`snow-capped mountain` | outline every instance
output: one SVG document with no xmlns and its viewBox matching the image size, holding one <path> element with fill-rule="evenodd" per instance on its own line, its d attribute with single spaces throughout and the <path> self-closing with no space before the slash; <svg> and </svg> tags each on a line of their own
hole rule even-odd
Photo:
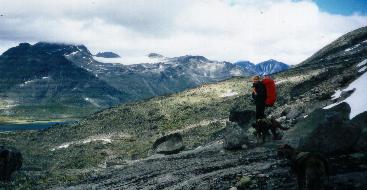
<svg viewBox="0 0 367 190">
<path fill-rule="evenodd" d="M 256 71 L 259 75 L 263 75 L 277 73 L 289 69 L 289 65 L 286 64 L 272 59 L 265 61 L 260 63 L 256 65 Z"/>
<path fill-rule="evenodd" d="M 281 62 L 276 61 L 276 60 L 271 59 L 257 64 L 255 64 L 249 61 L 241 61 L 234 63 L 236 65 L 246 69 L 254 74 L 261 75 L 272 74 L 287 70 L 288 68 L 289 70 L 289 65 L 286 64 Z"/>
<path fill-rule="evenodd" d="M 154 59 L 157 63 L 146 63 L 130 65 L 107 63 L 100 62 L 84 45 L 57 44 L 40 42 L 33 45 L 23 43 L 16 47 L 10 49 L 0 56 L 0 99 L 2 107 L 2 114 L 14 115 L 21 114 L 41 114 L 36 111 L 29 111 L 36 107 L 40 108 L 40 112 L 49 114 L 49 107 L 57 107 L 54 115 L 72 115 L 76 107 L 82 109 L 87 108 L 86 113 L 121 103 L 177 92 L 204 84 L 218 81 L 230 78 L 234 76 L 246 76 L 250 74 L 247 70 L 227 62 L 212 61 L 200 56 L 184 56 L 168 58 L 155 54 L 151 54 L 149 59 Z M 116 58 L 101 58 L 105 61 Z M 78 113 L 84 113 L 79 109 Z"/>
</svg>

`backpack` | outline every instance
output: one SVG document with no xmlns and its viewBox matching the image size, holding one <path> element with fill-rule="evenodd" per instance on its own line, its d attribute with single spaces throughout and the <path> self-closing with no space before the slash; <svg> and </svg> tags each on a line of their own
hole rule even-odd
<svg viewBox="0 0 367 190">
<path fill-rule="evenodd" d="M 262 82 L 264 85 L 266 89 L 266 92 L 267 96 L 265 101 L 265 105 L 268 106 L 273 106 L 276 100 L 276 88 L 274 80 L 273 80 L 269 78 L 266 78 L 262 80 Z"/>
</svg>

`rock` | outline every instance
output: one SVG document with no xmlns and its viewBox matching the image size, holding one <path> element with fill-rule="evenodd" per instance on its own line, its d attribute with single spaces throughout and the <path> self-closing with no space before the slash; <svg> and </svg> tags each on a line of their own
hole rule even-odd
<svg viewBox="0 0 367 190">
<path fill-rule="evenodd" d="M 295 107 L 290 108 L 289 112 L 286 114 L 286 118 L 289 119 L 294 119 L 300 115 L 301 114 L 301 110 L 299 106 L 295 106 Z"/>
<path fill-rule="evenodd" d="M 184 147 L 182 137 L 179 133 L 173 133 L 175 134 L 170 134 L 166 136 L 164 136 L 156 140 L 152 147 L 152 148 L 155 153 L 168 154 L 174 154 L 178 153 L 184 149 Z"/>
<path fill-rule="evenodd" d="M 244 110 L 240 111 L 236 110 L 231 110 L 230 113 L 229 117 L 229 121 L 234 122 L 235 122 L 241 126 L 245 126 L 249 124 L 254 122 L 255 120 L 256 113 L 254 111 L 250 110 Z"/>
<path fill-rule="evenodd" d="M 244 176 L 240 178 L 240 179 L 236 184 L 237 189 L 240 190 L 246 190 L 247 186 L 248 188 L 251 182 L 251 178 L 247 176 Z"/>
<path fill-rule="evenodd" d="M 228 190 L 238 190 L 236 187 L 232 187 Z"/>
<path fill-rule="evenodd" d="M 276 119 L 276 120 L 281 123 L 286 121 L 286 116 L 283 116 Z"/>
<path fill-rule="evenodd" d="M 364 112 L 360 114 L 359 114 L 352 119 L 351 122 L 358 126 L 362 127 L 363 128 L 363 132 L 367 132 L 367 111 Z"/>
<path fill-rule="evenodd" d="M 355 146 L 354 145 L 354 150 L 357 152 L 366 152 L 367 150 L 367 112 L 364 112 L 354 117 L 351 121 L 353 124 L 362 128 L 362 133 L 357 142 Z"/>
<path fill-rule="evenodd" d="M 360 136 L 357 142 L 354 147 L 354 151 L 357 152 L 366 152 L 367 150 L 367 132 L 363 132 Z"/>
<path fill-rule="evenodd" d="M 244 129 L 241 128 L 238 124 L 231 122 L 227 122 L 223 137 L 223 147 L 228 150 L 241 149 L 243 145 L 247 144 L 248 142 L 248 137 Z"/>
<path fill-rule="evenodd" d="M 13 172 L 20 169 L 22 165 L 22 157 L 21 153 L 17 150 L 13 148 L 9 147 L 0 146 L 0 180 L 2 181 L 6 181 L 10 180 L 10 178 Z"/>
<path fill-rule="evenodd" d="M 284 139 L 289 139 L 295 137 L 296 137 L 301 140 L 305 138 L 312 132 L 322 123 L 324 122 L 327 115 L 338 113 L 344 122 L 349 120 L 350 106 L 346 103 L 345 102 L 340 104 L 329 109 L 317 109 L 312 112 L 305 118 L 299 118 L 296 124 L 291 128 L 295 129 L 286 133 L 285 134 Z M 297 140 L 293 142 L 289 142 L 292 146 L 296 146 L 300 144 Z"/>
<path fill-rule="evenodd" d="M 328 113 L 325 118 L 323 122 L 319 124 L 317 128 L 308 135 L 303 142 L 301 140 L 299 145 L 299 149 L 303 151 L 320 152 L 326 154 L 339 154 L 351 152 L 353 151 L 354 146 L 358 140 L 361 134 L 361 128 L 348 121 L 346 121 L 343 117 L 342 113 Z"/>
</svg>

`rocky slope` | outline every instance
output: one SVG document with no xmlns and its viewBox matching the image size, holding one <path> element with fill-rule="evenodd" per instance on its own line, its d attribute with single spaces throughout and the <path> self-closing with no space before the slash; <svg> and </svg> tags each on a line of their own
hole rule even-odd
<svg viewBox="0 0 367 190">
<path fill-rule="evenodd" d="M 278 86 L 278 100 L 275 107 L 266 111 L 280 121 L 282 125 L 291 128 L 280 141 L 269 141 L 262 145 L 257 144 L 248 125 L 241 126 L 248 136 L 248 144 L 239 150 L 231 151 L 223 149 L 223 137 L 228 129 L 227 122 L 231 110 L 254 110 L 250 95 L 251 87 L 248 78 L 237 77 L 226 81 L 202 86 L 175 94 L 122 105 L 93 114 L 83 121 L 66 126 L 61 125 L 39 132 L 0 133 L 0 143 L 18 148 L 24 154 L 24 168 L 14 175 L 14 182 L 5 186 L 15 188 L 54 189 L 144 189 L 228 189 L 235 186 L 242 179 L 249 179 L 247 189 L 297 189 L 295 177 L 289 172 L 288 161 L 276 157 L 276 145 L 287 143 L 295 146 L 312 144 L 316 129 L 325 125 L 337 126 L 346 123 L 360 127 L 361 131 L 352 138 L 365 143 L 366 111 L 349 120 L 350 110 L 345 104 L 326 110 L 322 108 L 344 99 L 358 90 L 346 93 L 335 99 L 331 98 L 337 89 L 342 90 L 354 81 L 366 76 L 366 70 L 361 70 L 367 64 L 367 27 L 348 33 L 339 39 L 347 45 L 340 49 L 338 44 L 322 50 L 328 59 L 318 58 L 319 52 L 298 66 L 274 76 Z M 328 156 L 331 166 L 329 189 L 365 189 L 367 172 L 366 154 L 351 141 L 348 150 Z M 182 135 L 185 148 L 183 152 L 169 156 L 154 154 L 151 149 L 156 139 L 171 133 L 178 133 Z M 343 121 L 339 123 L 328 119 L 330 115 L 343 115 Z M 345 51 L 359 44 L 351 51 Z M 312 139 L 304 143 L 304 139 Z M 341 144 L 333 143 L 336 147 Z"/>
</svg>

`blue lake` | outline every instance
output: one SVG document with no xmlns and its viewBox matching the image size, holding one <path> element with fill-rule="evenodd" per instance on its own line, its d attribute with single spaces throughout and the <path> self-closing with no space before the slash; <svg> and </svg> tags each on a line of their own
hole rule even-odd
<svg viewBox="0 0 367 190">
<path fill-rule="evenodd" d="M 47 123 L 37 123 L 19 124 L 11 124 L 3 123 L 5 124 L 0 124 L 0 130 L 1 132 L 5 131 L 9 131 L 26 130 L 39 130 L 49 128 L 53 125 L 56 124 L 61 124 L 65 122 L 49 122 Z"/>
</svg>

